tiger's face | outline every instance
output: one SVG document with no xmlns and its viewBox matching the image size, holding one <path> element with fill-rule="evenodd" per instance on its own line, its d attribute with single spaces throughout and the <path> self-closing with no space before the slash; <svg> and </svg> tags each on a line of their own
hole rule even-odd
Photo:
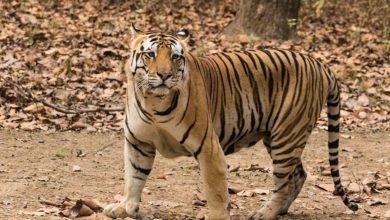
<svg viewBox="0 0 390 220">
<path fill-rule="evenodd" d="M 130 70 L 132 76 L 134 89 L 138 92 L 140 92 L 145 96 L 155 96 L 162 97 L 170 94 L 176 88 L 183 84 L 187 74 L 185 51 L 186 53 L 186 40 L 188 37 L 188 31 L 184 30 L 175 35 L 171 35 L 163 33 L 144 33 L 132 27 L 133 37 L 131 48 L 132 48 L 132 53 L 129 60 Z"/>
</svg>

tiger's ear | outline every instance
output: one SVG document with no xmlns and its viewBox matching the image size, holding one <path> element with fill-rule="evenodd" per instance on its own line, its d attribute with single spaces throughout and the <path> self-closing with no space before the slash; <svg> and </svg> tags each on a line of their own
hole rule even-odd
<svg viewBox="0 0 390 220">
<path fill-rule="evenodd" d="M 176 34 L 177 36 L 181 41 L 188 42 L 190 34 L 188 30 L 187 29 L 183 29 L 181 30 Z"/>
<path fill-rule="evenodd" d="M 131 23 L 130 30 L 132 38 L 134 38 L 140 35 L 141 33 L 142 35 L 142 31 L 136 28 L 133 23 Z"/>
</svg>

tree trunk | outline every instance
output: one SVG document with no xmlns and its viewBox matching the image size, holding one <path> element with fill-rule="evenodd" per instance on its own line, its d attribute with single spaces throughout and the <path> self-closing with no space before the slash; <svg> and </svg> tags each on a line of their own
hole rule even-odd
<svg viewBox="0 0 390 220">
<path fill-rule="evenodd" d="M 253 35 L 266 39 L 280 39 L 285 40 L 296 36 L 296 26 L 300 4 L 300 0 L 241 0 L 239 10 L 234 21 L 225 28 L 224 32 L 227 36 L 238 35 L 238 34 Z"/>
</svg>

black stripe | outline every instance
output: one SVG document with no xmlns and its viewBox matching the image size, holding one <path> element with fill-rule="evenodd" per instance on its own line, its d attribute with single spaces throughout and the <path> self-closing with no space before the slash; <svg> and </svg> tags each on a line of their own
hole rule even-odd
<svg viewBox="0 0 390 220">
<path fill-rule="evenodd" d="M 283 61 L 276 52 L 275 54 L 280 62 L 281 68 L 281 81 L 283 93 L 281 98 L 280 103 L 279 109 L 274 118 L 274 120 L 272 123 L 273 125 L 277 122 L 281 112 L 283 108 L 283 105 L 287 96 L 287 94 L 289 90 L 289 83 L 290 81 L 289 74 L 288 74 Z M 290 107 L 284 112 L 290 112 L 292 107 L 291 104 Z M 288 113 L 284 116 L 287 117 Z"/>
<path fill-rule="evenodd" d="M 336 159 L 329 159 L 330 166 L 331 165 L 338 165 L 338 158 L 334 158 Z"/>
<path fill-rule="evenodd" d="M 126 136 L 125 139 L 137 152 L 138 152 L 142 155 L 146 157 L 151 157 L 155 156 L 155 153 L 153 152 L 146 152 L 148 153 L 143 152 L 139 147 L 138 149 L 138 146 L 130 142 Z"/>
<path fill-rule="evenodd" d="M 221 143 L 223 140 L 225 136 L 225 114 L 223 106 L 221 109 L 220 116 L 221 129 L 220 130 L 221 133 L 219 135 L 219 142 Z"/>
<path fill-rule="evenodd" d="M 288 158 L 278 160 L 274 159 L 273 160 L 273 164 L 283 164 L 287 162 L 294 161 L 292 160 L 298 159 L 294 157 L 290 157 Z"/>
<path fill-rule="evenodd" d="M 288 154 L 294 151 L 296 149 L 294 147 L 291 147 L 287 148 L 287 150 L 281 152 L 274 155 L 280 156 L 281 155 Z"/>
<path fill-rule="evenodd" d="M 151 169 L 142 168 L 138 166 L 135 164 L 130 160 L 130 162 L 133 168 L 142 173 L 146 175 L 149 175 L 151 171 Z"/>
<path fill-rule="evenodd" d="M 276 50 L 283 54 L 286 58 L 287 62 L 291 65 L 291 63 L 290 59 L 287 54 L 285 50 Z M 288 52 L 290 52 L 289 50 Z"/>
<path fill-rule="evenodd" d="M 228 83 L 230 90 L 231 94 L 233 94 L 233 89 L 231 75 L 229 73 L 229 69 L 227 65 L 223 59 L 220 55 L 221 54 L 216 54 L 217 56 L 221 61 L 223 63 L 226 70 L 226 77 L 228 81 Z"/>
<path fill-rule="evenodd" d="M 135 141 L 143 143 L 143 141 L 141 141 L 135 137 L 134 133 L 130 130 L 128 122 L 127 115 L 126 115 L 125 119 L 125 123 L 127 130 Z"/>
<path fill-rule="evenodd" d="M 245 54 L 249 57 L 253 64 L 255 68 L 256 69 L 257 69 L 257 65 L 253 56 L 252 53 L 248 52 L 249 51 L 244 51 Z"/>
<path fill-rule="evenodd" d="M 200 145 L 198 148 L 198 149 L 194 154 L 194 156 L 197 160 L 197 157 L 201 151 L 203 147 L 205 139 L 206 139 L 208 132 L 208 122 L 207 125 L 206 130 Z"/>
<path fill-rule="evenodd" d="M 288 173 L 283 173 L 273 172 L 273 175 L 277 177 L 278 178 L 284 178 L 288 176 L 290 174 Z"/>
<path fill-rule="evenodd" d="M 332 142 L 328 142 L 328 148 L 334 148 L 332 149 L 337 148 L 339 147 L 339 140 L 338 139 Z"/>
<path fill-rule="evenodd" d="M 245 124 L 245 117 L 241 117 L 243 116 L 244 109 L 243 111 L 243 103 L 242 96 L 237 93 L 235 95 L 235 108 L 237 116 L 237 124 L 239 132 L 238 135 L 240 134 L 243 129 L 243 128 Z"/>
<path fill-rule="evenodd" d="M 296 165 L 296 164 L 300 162 L 298 158 L 293 158 L 289 163 L 285 164 L 282 166 L 283 168 Z"/>
<path fill-rule="evenodd" d="M 248 132 L 248 130 L 244 130 L 246 131 L 240 135 L 237 134 L 237 135 L 236 139 L 232 142 L 231 142 L 224 146 L 224 151 L 226 150 L 225 154 L 227 155 L 228 153 L 226 152 L 230 151 L 231 153 L 230 147 L 233 147 L 233 149 L 236 143 L 237 143 L 245 137 Z"/>
<path fill-rule="evenodd" d="M 264 62 L 259 55 L 255 53 L 255 55 L 257 58 L 261 66 L 262 72 L 265 77 L 265 81 L 267 81 L 267 73 L 266 75 L 267 71 L 266 66 Z"/>
<path fill-rule="evenodd" d="M 227 147 L 226 151 L 224 152 L 226 156 L 227 155 L 234 153 L 235 149 L 234 145 L 229 145 L 231 146 Z"/>
<path fill-rule="evenodd" d="M 337 120 L 340 118 L 340 114 L 332 115 L 329 113 L 328 114 L 328 119 Z"/>
<path fill-rule="evenodd" d="M 269 58 L 274 66 L 276 71 L 278 72 L 278 66 L 277 66 L 275 61 L 271 53 L 269 52 L 271 51 L 266 50 L 262 50 Z"/>
<path fill-rule="evenodd" d="M 195 114 L 195 119 L 194 121 L 189 127 L 184 134 L 180 142 L 180 144 L 183 144 L 186 140 L 188 137 L 190 132 L 194 126 L 196 122 L 196 116 Z"/>
<path fill-rule="evenodd" d="M 132 178 L 137 179 L 142 181 L 146 181 L 146 179 L 144 178 L 133 175 L 132 177 L 131 175 Z"/>
<path fill-rule="evenodd" d="M 303 132 L 308 128 L 304 127 L 303 126 L 302 131 L 294 132 L 295 133 L 287 132 L 285 131 L 287 130 L 280 130 L 283 132 L 280 134 L 288 133 L 286 134 L 291 134 L 282 142 L 278 143 L 278 145 L 274 144 L 271 148 L 274 150 L 277 150 L 287 146 L 294 146 L 302 141 L 306 139 L 306 135 L 300 135 L 305 133 Z M 275 135 L 270 138 L 275 139 Z M 296 128 L 296 126 L 292 126 L 290 127 Z M 299 119 L 301 118 L 297 117 L 295 117 Z M 291 123 L 294 125 L 297 125 L 293 123 Z M 291 141 L 292 140 L 294 141 Z"/>
<path fill-rule="evenodd" d="M 261 106 L 259 91 L 257 83 L 255 79 L 252 71 L 248 64 L 242 57 L 237 54 L 236 55 L 237 57 L 240 61 L 243 67 L 245 72 L 247 75 L 249 79 L 250 84 L 253 92 L 253 101 L 255 105 L 256 109 L 257 112 L 261 112 Z M 255 63 L 252 56 L 249 56 L 253 63 Z M 248 54 L 250 54 L 249 52 Z"/>
<path fill-rule="evenodd" d="M 251 112 L 250 129 L 251 133 L 254 129 L 255 127 L 255 118 L 253 110 Z"/>
<path fill-rule="evenodd" d="M 231 144 L 232 140 L 236 137 L 235 128 L 233 128 L 232 132 L 226 144 L 226 145 Z"/>
<path fill-rule="evenodd" d="M 335 177 L 339 177 L 340 176 L 339 171 L 340 170 L 332 170 L 331 168 L 331 176 Z"/>
<path fill-rule="evenodd" d="M 214 65 L 212 65 L 216 67 L 213 67 L 219 71 L 215 72 L 218 73 L 218 77 L 222 80 L 221 81 L 220 85 L 222 85 L 222 87 L 221 91 L 223 91 L 223 95 L 222 93 L 223 98 L 222 101 L 223 105 L 225 105 L 226 101 L 225 90 L 224 78 L 222 74 L 221 68 L 220 67 L 214 58 L 210 58 L 210 59 Z"/>
<path fill-rule="evenodd" d="M 235 67 L 234 62 L 230 56 L 225 53 L 222 53 L 222 55 L 226 57 L 226 59 L 230 62 L 232 69 L 233 67 L 233 73 L 234 71 L 235 78 L 237 82 L 239 89 L 242 90 L 240 79 L 240 77 L 238 73 L 236 68 Z"/>
<path fill-rule="evenodd" d="M 285 181 L 286 182 L 277 189 L 272 191 L 274 192 L 272 193 L 276 193 L 288 185 L 289 181 Z"/>
<path fill-rule="evenodd" d="M 151 121 L 149 121 L 145 119 L 144 119 L 143 115 L 146 117 L 143 113 L 142 115 L 141 112 L 139 111 L 141 111 L 137 104 L 134 104 L 135 108 L 140 119 L 144 122 L 148 124 L 151 124 Z"/>
<path fill-rule="evenodd" d="M 152 117 L 150 113 L 145 110 L 142 106 L 138 98 L 138 96 L 139 95 L 135 94 L 136 102 L 136 104 L 140 110 L 147 118 L 148 119 L 151 121 L 152 121 Z M 135 88 L 134 91 L 136 91 Z"/>
<path fill-rule="evenodd" d="M 269 100 L 267 100 L 271 103 L 272 103 L 273 91 L 274 83 L 273 74 L 269 68 L 268 70 L 270 71 L 266 72 L 269 74 L 269 80 L 266 81 L 268 81 L 269 97 L 268 96 Z"/>
<path fill-rule="evenodd" d="M 172 99 L 171 105 L 165 110 L 160 112 L 159 111 L 155 111 L 155 115 L 165 116 L 166 115 L 170 114 L 177 106 L 180 93 L 179 91 L 176 91 L 173 98 Z"/>
<path fill-rule="evenodd" d="M 183 120 L 187 112 L 191 97 L 191 81 L 187 84 L 189 85 L 188 88 L 188 96 L 185 110 L 184 111 L 182 116 L 176 125 L 176 126 L 180 124 Z"/>
<path fill-rule="evenodd" d="M 334 184 L 336 187 L 340 187 L 341 185 L 340 179 L 336 179 L 338 180 L 334 180 Z M 336 177 L 338 177 L 337 175 Z M 333 176 L 333 175 L 332 174 L 332 176 Z"/>
<path fill-rule="evenodd" d="M 334 126 L 332 125 L 328 125 L 328 132 L 339 132 L 339 125 Z"/>
<path fill-rule="evenodd" d="M 339 104 L 339 102 L 331 103 L 332 102 L 327 102 L 327 106 L 330 107 L 337 107 Z M 329 100 L 329 97 L 328 98 Z"/>
<path fill-rule="evenodd" d="M 281 66 L 281 85 L 284 86 L 284 81 L 286 76 L 287 70 L 286 72 L 286 67 L 283 61 L 278 54 L 279 53 L 274 52 L 275 55 L 279 61 L 279 62 Z"/>
</svg>

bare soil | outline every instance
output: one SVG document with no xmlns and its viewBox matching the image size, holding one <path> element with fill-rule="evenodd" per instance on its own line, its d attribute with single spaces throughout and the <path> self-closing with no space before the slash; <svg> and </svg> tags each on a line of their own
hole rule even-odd
<svg viewBox="0 0 390 220">
<path fill-rule="evenodd" d="M 14 130 L 0 130 L 0 219 L 61 219 L 57 210 L 50 212 L 51 207 L 40 203 L 41 200 L 59 201 L 65 197 L 76 199 L 85 198 L 92 198 L 104 203 L 114 202 L 123 191 L 123 174 L 122 135 L 118 133 L 87 133 L 65 132 L 50 134 L 39 132 L 34 133 Z M 332 186 L 331 176 L 321 175 L 320 167 L 328 167 L 327 157 L 327 132 L 315 130 L 312 135 L 309 143 L 304 152 L 304 165 L 309 176 L 301 193 L 290 209 L 289 213 L 279 219 L 366 219 L 372 217 L 383 219 L 389 209 L 390 190 L 383 189 L 370 195 L 360 192 L 349 196 L 361 199 L 359 212 L 351 213 L 343 204 L 341 200 L 330 192 L 319 188 L 318 184 Z M 141 211 L 145 219 L 194 219 L 203 207 L 193 204 L 201 186 L 197 162 L 192 158 L 165 159 L 158 155 L 143 195 Z M 382 133 L 356 133 L 344 134 L 341 140 L 341 176 L 345 186 L 352 182 L 360 185 L 365 178 L 373 178 L 374 174 L 390 179 L 390 136 L 388 131 Z M 229 183 L 236 188 L 268 190 L 272 185 L 272 172 L 255 170 L 245 171 L 244 169 L 255 164 L 266 169 L 271 169 L 271 160 L 260 142 L 257 146 L 227 157 L 230 167 L 240 166 L 239 171 L 229 173 Z M 260 207 L 267 195 L 255 195 L 248 198 L 231 193 L 233 208 L 231 212 L 233 219 L 245 219 L 248 213 Z M 387 204 L 369 206 L 366 201 L 373 198 L 378 199 Z M 80 166 L 81 171 L 73 172 L 74 165 Z M 44 210 L 43 214 L 37 214 L 39 210 Z M 96 220 L 102 215 L 94 215 Z"/>
</svg>

